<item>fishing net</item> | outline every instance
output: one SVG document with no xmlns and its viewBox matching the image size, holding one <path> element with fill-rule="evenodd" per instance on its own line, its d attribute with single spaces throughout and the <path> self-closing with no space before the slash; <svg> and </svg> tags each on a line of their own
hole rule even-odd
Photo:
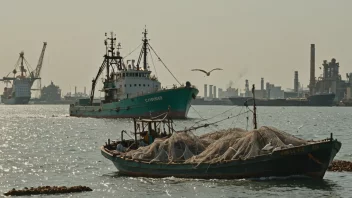
<svg viewBox="0 0 352 198">
<path fill-rule="evenodd" d="M 218 131 L 198 136 L 189 131 L 185 132 L 174 132 L 170 138 L 157 138 L 151 145 L 140 147 L 136 150 L 126 151 L 123 156 L 130 159 L 150 162 L 179 163 L 189 163 L 193 164 L 206 163 L 215 163 L 223 161 L 243 159 L 244 160 L 261 155 L 269 154 L 274 151 L 290 147 L 298 146 L 307 144 L 307 141 L 293 136 L 285 132 L 272 127 L 264 126 L 256 130 L 248 131 L 237 128 L 230 128 L 232 129 Z"/>
</svg>

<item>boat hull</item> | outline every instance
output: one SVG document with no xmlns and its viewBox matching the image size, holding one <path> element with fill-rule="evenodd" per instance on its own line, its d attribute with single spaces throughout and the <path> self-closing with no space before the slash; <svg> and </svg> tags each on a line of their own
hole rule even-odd
<svg viewBox="0 0 352 198">
<path fill-rule="evenodd" d="M 221 179 L 257 178 L 264 177 L 276 176 L 280 177 L 285 176 L 292 176 L 299 175 L 319 179 L 323 178 L 329 165 L 341 147 L 341 143 L 335 140 L 333 141 L 329 141 L 277 151 L 274 152 L 270 155 L 259 156 L 251 159 L 243 160 L 236 160 L 214 164 L 209 164 L 205 163 L 197 165 L 198 164 L 179 164 L 155 163 L 141 162 L 130 160 L 126 160 L 118 156 L 114 156 L 106 151 L 104 147 L 101 148 L 102 155 L 113 162 L 121 175 L 151 177 L 167 177 L 171 176 L 185 178 Z"/>
<path fill-rule="evenodd" d="M 30 97 L 17 97 L 15 98 L 9 98 L 11 99 L 2 98 L 1 101 L 2 103 L 11 105 L 22 104 L 28 104 L 30 99 Z"/>
<path fill-rule="evenodd" d="M 187 118 L 188 111 L 191 105 L 191 101 L 196 97 L 199 91 L 195 88 L 189 87 L 182 87 L 180 88 L 170 89 L 131 98 L 124 99 L 117 102 L 107 103 L 102 103 L 98 106 L 88 106 L 70 105 L 70 116 L 83 117 L 106 118 L 149 118 L 152 116 L 156 116 L 161 114 L 167 112 L 170 106 L 169 114 L 168 114 L 170 118 L 183 119 Z"/>
<path fill-rule="evenodd" d="M 309 96 L 306 100 L 294 99 L 256 99 L 256 106 L 333 106 L 334 102 L 335 94 L 319 94 L 317 95 Z M 247 99 L 248 101 L 247 104 L 249 105 L 253 105 L 253 100 L 248 100 L 249 99 L 251 99 L 251 97 L 232 97 L 234 98 L 229 98 L 233 105 L 241 106 L 245 105 L 244 104 Z"/>
</svg>

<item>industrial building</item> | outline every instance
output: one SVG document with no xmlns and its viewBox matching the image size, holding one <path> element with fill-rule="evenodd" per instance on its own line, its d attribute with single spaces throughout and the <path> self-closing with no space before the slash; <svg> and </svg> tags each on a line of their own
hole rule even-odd
<svg viewBox="0 0 352 198">
<path fill-rule="evenodd" d="M 45 101 L 51 102 L 56 101 L 60 101 L 61 99 L 61 89 L 51 81 L 51 84 L 47 86 L 44 86 L 41 90 L 41 95 L 40 100 Z"/>
<path fill-rule="evenodd" d="M 346 74 L 348 80 L 342 80 L 339 70 L 340 67 L 339 62 L 337 62 L 335 58 L 332 58 L 330 62 L 323 60 L 322 67 L 318 68 L 323 70 L 323 74 L 316 78 L 315 73 L 315 44 L 311 44 L 311 48 L 310 75 L 310 83 L 309 85 L 310 95 L 326 93 L 335 93 L 335 102 L 339 102 L 344 99 L 349 90 L 351 86 L 349 74 Z"/>
</svg>

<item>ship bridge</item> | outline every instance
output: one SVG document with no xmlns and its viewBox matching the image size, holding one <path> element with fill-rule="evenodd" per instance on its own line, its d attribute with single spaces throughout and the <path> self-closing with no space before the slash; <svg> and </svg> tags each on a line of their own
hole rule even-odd
<svg viewBox="0 0 352 198">
<path fill-rule="evenodd" d="M 115 82 L 114 81 L 115 86 L 118 90 L 117 94 L 120 99 L 124 98 L 128 98 L 155 92 L 161 89 L 161 84 L 155 76 L 151 75 L 151 71 L 143 70 L 124 70 L 126 71 L 121 71 L 117 72 L 114 78 Z"/>
</svg>

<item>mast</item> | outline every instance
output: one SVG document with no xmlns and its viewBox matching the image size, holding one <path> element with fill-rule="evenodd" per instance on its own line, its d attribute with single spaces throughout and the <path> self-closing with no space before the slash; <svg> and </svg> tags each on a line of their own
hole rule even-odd
<svg viewBox="0 0 352 198">
<path fill-rule="evenodd" d="M 110 61 L 109 59 L 113 58 L 115 54 L 114 49 L 115 51 L 115 47 L 116 37 L 115 38 L 112 31 L 111 33 L 110 32 L 111 36 L 111 37 L 106 39 L 110 40 L 110 45 L 109 47 L 106 41 L 105 44 L 105 45 L 107 49 L 106 48 L 106 53 L 105 57 L 107 62 L 107 65 L 110 65 Z M 109 68 L 111 67 L 106 67 L 106 76 L 107 80 L 109 77 L 109 73 L 110 75 Z"/>
<path fill-rule="evenodd" d="M 148 43 L 147 36 L 147 30 L 145 27 L 145 31 L 143 33 L 144 36 L 143 41 L 143 49 L 144 53 L 143 56 L 144 54 L 143 61 L 143 66 L 144 70 L 147 70 L 147 47 Z"/>
<path fill-rule="evenodd" d="M 254 129 L 257 129 L 257 120 L 256 109 L 255 94 L 255 87 L 254 83 L 252 87 L 253 101 L 253 119 Z"/>
<path fill-rule="evenodd" d="M 147 70 L 147 58 L 148 44 L 149 46 L 147 36 L 148 32 L 147 34 L 147 29 L 145 28 L 144 32 L 141 33 L 144 35 L 144 36 L 142 40 L 143 41 L 143 45 L 141 50 L 140 53 L 137 63 L 137 70 L 140 70 L 140 64 L 142 60 L 143 57 L 143 69 L 146 70 Z"/>
<path fill-rule="evenodd" d="M 23 63 L 24 59 L 24 52 L 22 52 L 20 53 L 21 63 L 20 69 L 21 73 L 21 77 L 25 76 L 23 74 L 25 71 Z"/>
<path fill-rule="evenodd" d="M 106 78 L 104 82 L 105 100 L 105 102 L 110 102 L 113 98 L 113 90 L 111 90 L 108 83 L 113 81 L 114 80 L 110 78 L 110 66 L 113 72 L 117 70 L 123 70 L 124 66 L 123 65 L 122 59 L 123 59 L 120 55 L 119 49 L 121 49 L 120 43 L 116 49 L 116 35 L 114 35 L 112 31 L 111 33 L 111 37 L 104 40 L 104 44 L 106 48 L 106 53 L 104 56 L 104 60 L 101 66 L 100 67 L 98 72 L 95 77 L 92 81 L 92 87 L 90 97 L 90 104 L 92 105 L 93 103 L 95 88 L 100 75 L 102 74 L 105 69 L 106 69 Z M 105 36 L 107 36 L 107 33 L 105 33 Z"/>
</svg>

